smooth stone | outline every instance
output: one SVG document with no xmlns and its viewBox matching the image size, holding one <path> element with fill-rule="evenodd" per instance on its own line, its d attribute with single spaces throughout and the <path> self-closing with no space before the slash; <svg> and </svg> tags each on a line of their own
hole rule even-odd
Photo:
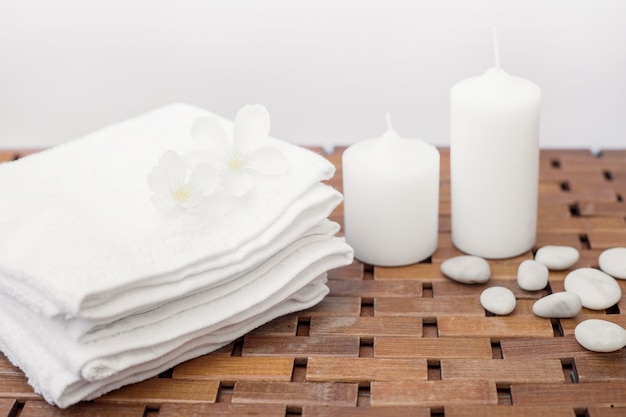
<svg viewBox="0 0 626 417">
<path fill-rule="evenodd" d="M 581 311 L 582 305 L 582 301 L 578 295 L 572 292 L 557 292 L 544 297 L 535 302 L 532 309 L 534 314 L 540 317 L 549 318 L 571 318 L 577 315 Z"/>
<path fill-rule="evenodd" d="M 622 293 L 619 285 L 616 280 L 609 275 L 597 269 L 591 268 L 580 268 L 569 273 L 564 280 L 564 287 L 566 291 L 576 293 L 581 299 L 583 306 L 590 309 L 601 310 L 608 308 L 616 304 L 621 298 Z"/>
<path fill-rule="evenodd" d="M 576 340 L 586 349 L 597 352 L 612 352 L 620 349 L 626 346 L 626 330 L 617 324 L 605 320 L 595 319 L 588 319 L 577 325 L 574 331 Z"/>
<path fill-rule="evenodd" d="M 564 270 L 573 266 L 579 260 L 579 252 L 576 248 L 568 246 L 544 246 L 537 251 L 535 255 L 535 260 L 545 265 L 549 270 Z"/>
<path fill-rule="evenodd" d="M 534 260 L 525 260 L 518 266 L 517 281 L 520 288 L 529 291 L 535 291 L 543 289 L 547 286 L 548 282 L 549 272 L 548 268 L 543 264 Z"/>
<path fill-rule="evenodd" d="M 601 270 L 615 278 L 622 279 L 626 279 L 626 247 L 617 247 L 615 248 L 607 249 L 600 254 L 599 259 L 599 266 Z"/>
<path fill-rule="evenodd" d="M 490 267 L 487 261 L 481 257 L 468 255 L 463 255 L 450 258 L 441 263 L 441 272 L 449 278 L 458 282 L 467 284 L 484 283 L 488 281 L 491 274 Z"/>
<path fill-rule="evenodd" d="M 496 286 L 485 289 L 480 296 L 480 302 L 484 309 L 496 315 L 506 315 L 510 313 L 515 309 L 516 303 L 516 299 L 514 293 L 506 287 Z"/>
</svg>

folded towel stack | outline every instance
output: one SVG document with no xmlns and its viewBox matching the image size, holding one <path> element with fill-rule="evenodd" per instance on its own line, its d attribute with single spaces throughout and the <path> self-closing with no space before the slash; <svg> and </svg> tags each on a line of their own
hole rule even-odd
<svg viewBox="0 0 626 417">
<path fill-rule="evenodd" d="M 237 131 L 238 125 L 190 105 L 174 104 L 109 127 L 85 137 L 14 162 L 0 164 L 0 350 L 28 376 L 30 385 L 48 401 L 63 408 L 85 399 L 91 399 L 122 386 L 154 376 L 183 361 L 213 351 L 274 318 L 315 305 L 327 294 L 326 271 L 352 262 L 353 250 L 335 235 L 340 227 L 327 218 L 341 200 L 340 193 L 321 182 L 333 176 L 335 168 L 325 159 L 305 149 L 267 137 L 263 143 L 285 157 L 285 172 L 255 176 L 253 187 L 244 182 L 235 183 L 236 194 L 226 192 L 230 185 L 228 176 L 210 172 L 209 164 L 199 164 L 198 178 L 216 177 L 217 188 L 194 207 L 184 208 L 189 195 L 175 194 L 181 204 L 166 212 L 155 195 L 155 165 L 167 155 L 186 155 L 187 163 L 200 155 L 190 130 L 199 117 L 214 116 L 226 131 Z M 198 190 L 169 182 L 188 194 Z"/>
</svg>

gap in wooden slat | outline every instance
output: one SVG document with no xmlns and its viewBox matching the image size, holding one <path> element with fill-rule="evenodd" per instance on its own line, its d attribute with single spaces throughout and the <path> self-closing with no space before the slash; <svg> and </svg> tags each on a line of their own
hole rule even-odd
<svg viewBox="0 0 626 417">
<path fill-rule="evenodd" d="M 374 317 L 374 299 L 372 298 L 362 298 L 361 301 L 361 309 L 360 316 L 363 317 Z"/>
<path fill-rule="evenodd" d="M 432 318 L 430 317 L 426 317 L 422 319 L 423 321 L 423 338 L 437 338 L 438 336 L 438 328 L 437 321 L 436 317 Z"/>
<path fill-rule="evenodd" d="M 510 387 L 508 388 L 497 388 L 498 405 L 512 405 L 512 399 Z"/>
<path fill-rule="evenodd" d="M 559 185 L 561 190 L 565 192 L 570 192 L 571 190 L 570 186 L 568 181 L 562 181 Z"/>
<path fill-rule="evenodd" d="M 359 351 L 359 357 L 366 358 L 373 358 L 374 356 L 374 339 L 372 338 L 360 338 Z"/>
<path fill-rule="evenodd" d="M 445 412 L 440 410 L 435 409 L 431 409 L 430 412 L 430 416 L 433 417 L 445 417 Z"/>
<path fill-rule="evenodd" d="M 306 382 L 306 377 L 308 361 L 305 359 L 299 359 L 301 360 L 294 361 L 294 365 L 291 378 L 291 382 Z"/>
<path fill-rule="evenodd" d="M 550 162 L 550 166 L 555 169 L 559 169 L 561 168 L 561 164 L 560 160 L 556 159 L 551 159 Z"/>
<path fill-rule="evenodd" d="M 426 282 L 422 283 L 422 298 L 433 298 L 433 286 L 431 282 Z"/>
<path fill-rule="evenodd" d="M 295 417 L 302 416 L 302 408 L 303 407 L 299 406 L 288 405 L 286 408 L 286 417 Z"/>
<path fill-rule="evenodd" d="M 217 393 L 216 402 L 221 403 L 231 403 L 234 389 L 234 383 L 221 382 Z"/>
<path fill-rule="evenodd" d="M 244 343 L 244 339 L 243 337 L 234 341 L 233 346 L 231 353 L 231 356 L 235 357 L 239 357 L 242 356 L 243 345 Z"/>
<path fill-rule="evenodd" d="M 564 358 L 566 359 L 561 359 L 561 361 L 565 383 L 571 383 L 578 384 L 579 380 L 578 374 L 575 367 L 575 361 L 571 358 Z"/>
<path fill-rule="evenodd" d="M 616 200 L 619 202 L 623 202 L 623 198 L 621 194 L 620 193 L 616 193 Z"/>
<path fill-rule="evenodd" d="M 573 203 L 568 206 L 569 210 L 571 216 L 576 217 L 581 217 L 580 208 L 577 202 Z"/>
<path fill-rule="evenodd" d="M 564 335 L 564 331 L 561 323 L 559 319 L 550 319 L 552 327 L 554 334 L 555 337 L 563 337 Z"/>
<path fill-rule="evenodd" d="M 296 337 L 297 336 L 309 336 L 310 334 L 310 318 L 303 318 L 299 317 L 297 323 Z"/>
<path fill-rule="evenodd" d="M 579 240 L 583 249 L 591 249 L 591 245 L 587 234 L 580 234 L 579 236 Z"/>
<path fill-rule="evenodd" d="M 167 370 L 158 374 L 158 378 L 160 378 L 171 379 L 173 374 L 173 368 L 171 368 Z"/>
<path fill-rule="evenodd" d="M 503 359 L 503 356 L 500 342 L 498 341 L 493 341 L 491 342 L 492 354 L 492 358 L 495 359 Z"/>
<path fill-rule="evenodd" d="M 429 257 L 419 262 L 421 264 L 432 264 L 432 256 Z"/>
<path fill-rule="evenodd" d="M 609 181 L 613 181 L 613 176 L 611 172 L 607 170 L 604 170 L 602 173 L 605 180 Z"/>
<path fill-rule="evenodd" d="M 605 310 L 606 315 L 607 314 L 617 314 L 617 315 L 621 314 L 619 307 L 617 304 L 616 304 Z"/>
<path fill-rule="evenodd" d="M 427 375 L 429 381 L 438 381 L 442 380 L 441 371 L 441 366 L 440 361 L 433 360 L 429 360 L 428 363 L 428 371 Z"/>
<path fill-rule="evenodd" d="M 12 408 L 7 417 L 19 417 L 26 403 L 18 401 L 15 401 L 13 408 Z"/>
<path fill-rule="evenodd" d="M 150 406 L 146 406 L 143 417 L 154 417 L 158 416 L 160 410 L 159 407 Z"/>
<path fill-rule="evenodd" d="M 371 387 L 370 382 L 359 384 L 357 400 L 357 407 L 369 407 L 370 405 L 371 391 Z"/>
<path fill-rule="evenodd" d="M 589 413 L 586 407 L 581 409 L 579 408 L 574 408 L 574 412 L 576 417 L 589 417 Z"/>
</svg>

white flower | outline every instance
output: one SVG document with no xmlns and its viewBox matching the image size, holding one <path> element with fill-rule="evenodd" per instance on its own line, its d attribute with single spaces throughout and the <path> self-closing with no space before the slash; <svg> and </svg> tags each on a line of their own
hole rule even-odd
<svg viewBox="0 0 626 417">
<path fill-rule="evenodd" d="M 287 160 L 281 151 L 271 146 L 262 146 L 270 131 L 270 116 L 264 106 L 258 105 L 249 105 L 244 107 L 238 112 L 234 122 L 232 142 L 218 118 L 208 117 L 198 117 L 193 123 L 191 129 L 191 137 L 204 147 L 202 154 L 208 158 L 218 171 L 222 184 L 227 192 L 236 196 L 241 196 L 251 190 L 255 184 L 257 175 L 276 175 L 284 173 L 287 168 Z"/>
<path fill-rule="evenodd" d="M 195 207 L 209 194 L 215 189 L 217 178 L 214 168 L 207 164 L 199 164 L 189 169 L 181 156 L 174 151 L 168 150 L 160 159 L 158 165 L 154 167 L 148 177 L 148 184 L 155 194 L 150 198 L 155 208 L 166 211 L 179 207 L 186 209 Z"/>
</svg>

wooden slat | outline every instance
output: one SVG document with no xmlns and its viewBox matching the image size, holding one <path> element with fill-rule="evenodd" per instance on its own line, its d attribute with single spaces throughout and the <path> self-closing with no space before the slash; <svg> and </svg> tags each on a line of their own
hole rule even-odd
<svg viewBox="0 0 626 417">
<path fill-rule="evenodd" d="M 138 404 L 129 404 L 122 407 L 116 404 L 104 403 L 92 403 L 86 402 L 77 404 L 66 409 L 60 409 L 43 401 L 27 401 L 19 415 L 21 417 L 81 417 L 86 416 L 109 417 L 143 417 L 145 414 L 145 406 Z"/>
<path fill-rule="evenodd" d="M 610 383 L 590 383 L 568 384 L 523 384 L 511 386 L 511 395 L 514 403 L 518 405 L 540 405 L 544 404 L 565 405 L 569 405 L 575 408 L 584 408 L 589 406 L 610 407 L 626 407 L 626 382 L 614 382 Z"/>
<path fill-rule="evenodd" d="M 266 336 L 295 336 L 297 328 L 298 318 L 296 315 L 288 315 L 275 319 L 268 323 L 259 327 L 251 332 L 250 334 Z"/>
<path fill-rule="evenodd" d="M 313 357 L 308 360 L 306 375 L 307 381 L 325 382 L 336 381 L 344 382 L 367 383 L 373 381 L 393 381 L 397 380 L 416 381 L 423 381 L 427 380 L 428 367 L 425 359 L 418 360 L 414 359 L 402 359 L 396 358 L 392 359 L 376 358 L 348 358 L 338 361 L 334 358 Z"/>
<path fill-rule="evenodd" d="M 421 297 L 422 293 L 422 287 L 419 282 L 411 281 L 394 281 L 356 280 L 329 280 L 328 285 L 330 289 L 330 295 L 335 296 L 359 296 L 363 298 L 388 297 Z"/>
<path fill-rule="evenodd" d="M 206 355 L 186 362 L 175 367 L 173 374 L 173 378 L 193 379 L 208 379 L 232 382 L 240 380 L 256 380 L 254 379 L 273 381 L 290 381 L 293 369 L 294 359 L 285 357 L 267 357 L 263 358 L 253 357 L 226 357 Z"/>
<path fill-rule="evenodd" d="M 22 375 L 2 375 L 0 378 L 0 398 L 7 398 L 21 400 L 34 400 L 41 399 L 40 395 L 35 394 L 32 387 L 27 383 L 27 379 Z"/>
<path fill-rule="evenodd" d="M 315 356 L 322 356 L 343 357 L 358 356 L 359 350 L 359 339 L 356 337 L 302 337 L 298 336 L 294 337 L 275 337 L 251 336 L 245 338 L 242 354 L 244 356 L 286 356 L 298 358 L 305 358 Z"/>
<path fill-rule="evenodd" d="M 315 316 L 337 316 L 341 317 L 348 316 L 359 316 L 361 311 L 361 301 L 360 297 L 342 297 L 328 296 L 315 306 L 311 308 L 298 313 L 299 317 L 309 318 Z"/>
<path fill-rule="evenodd" d="M 317 336 L 342 335 L 357 336 L 361 338 L 372 338 L 376 336 L 389 336 L 422 337 L 422 321 L 420 318 L 406 317 L 312 317 L 310 324 L 310 336 Z"/>
<path fill-rule="evenodd" d="M 524 337 L 547 337 L 553 335 L 553 330 L 550 321 L 544 318 L 534 317 L 497 316 L 495 317 L 443 317 L 437 318 L 439 337 L 487 337 L 495 341 L 505 338 Z"/>
<path fill-rule="evenodd" d="M 502 354 L 505 359 L 522 359 L 526 358 L 547 359 L 554 358 L 563 360 L 583 356 L 595 356 L 599 357 L 606 356 L 613 356 L 617 355 L 622 356 L 621 352 L 617 353 L 604 353 L 590 352 L 577 343 L 572 335 L 567 337 L 529 338 L 501 339 L 500 344 Z"/>
<path fill-rule="evenodd" d="M 527 291 L 520 288 L 517 284 L 514 278 L 504 280 L 492 278 L 486 284 L 461 284 L 450 280 L 432 283 L 434 297 L 465 296 L 463 297 L 473 296 L 478 300 L 482 292 L 487 288 L 495 286 L 501 286 L 510 289 L 518 299 L 538 299 L 546 294 L 541 291 Z M 515 277 L 516 277 L 518 265 L 515 268 Z"/>
<path fill-rule="evenodd" d="M 564 382 L 563 369 L 560 361 L 555 359 L 533 359 L 515 360 L 493 359 L 442 359 L 440 365 L 442 379 L 485 379 L 494 380 L 498 387 L 507 387 L 514 383 L 557 383 Z"/>
<path fill-rule="evenodd" d="M 166 403 L 161 406 L 158 413 L 158 417 L 205 417 L 234 416 L 249 417 L 256 416 L 279 417 L 284 417 L 286 412 L 286 407 L 281 404 L 242 404 L 220 403 L 202 403 L 198 404 Z"/>
<path fill-rule="evenodd" d="M 576 417 L 575 411 L 572 407 L 564 406 L 554 406 L 548 405 L 534 406 L 486 405 L 484 406 L 481 405 L 477 406 L 449 406 L 445 407 L 445 417 L 469 417 L 486 416 L 509 417 Z"/>
<path fill-rule="evenodd" d="M 251 381 L 242 381 L 235 384 L 232 403 L 284 404 L 288 407 L 321 404 L 337 406 L 357 406 L 358 385 L 349 383 L 327 383 L 319 382 L 294 383 Z"/>
<path fill-rule="evenodd" d="M 304 406 L 302 412 L 302 417 L 431 417 L 430 409 L 425 407 L 395 406 L 359 407 L 344 407 L 319 405 L 317 406 Z"/>
<path fill-rule="evenodd" d="M 376 266 L 374 269 L 374 276 L 375 280 L 412 280 L 428 282 L 449 280 L 441 272 L 439 264 L 418 263 L 410 265 L 397 267 L 384 267 Z"/>
<path fill-rule="evenodd" d="M 626 381 L 626 358 L 617 355 L 609 356 L 589 355 L 591 356 L 579 357 L 574 358 L 575 367 L 579 382 L 599 382 Z"/>
<path fill-rule="evenodd" d="M 0 150 L 0 163 L 14 160 L 17 156 L 17 153 L 13 151 L 7 150 Z"/>
<path fill-rule="evenodd" d="M 445 358 L 474 359 L 472 358 L 488 359 L 492 358 L 492 350 L 489 338 L 425 338 L 377 337 L 374 341 L 374 353 L 375 357 L 386 358 L 400 358 L 404 357 L 413 358 L 424 358 L 430 360 L 440 360 Z"/>
<path fill-rule="evenodd" d="M 452 380 L 448 381 L 427 381 L 419 382 L 391 381 L 371 382 L 371 406 L 388 405 L 410 405 L 428 407 L 438 410 L 450 405 L 498 404 L 497 390 L 494 382 L 486 380 Z"/>
<path fill-rule="evenodd" d="M 9 417 L 16 406 L 16 401 L 12 399 L 0 399 L 0 417 Z"/>
<path fill-rule="evenodd" d="M 374 306 L 376 316 L 394 316 L 415 317 L 430 318 L 448 316 L 468 316 L 485 317 L 485 311 L 476 296 L 462 296 L 452 297 L 441 296 L 433 298 L 376 298 Z"/>
<path fill-rule="evenodd" d="M 622 417 L 626 415 L 626 407 L 612 407 L 587 407 L 587 417 Z"/>
<path fill-rule="evenodd" d="M 626 328 L 626 314 L 607 314 L 603 311 L 586 310 L 586 309 L 573 318 L 559 320 L 563 331 L 564 335 L 574 335 L 575 327 L 580 323 L 588 319 L 602 319 L 619 325 Z"/>
<path fill-rule="evenodd" d="M 104 395 L 96 400 L 98 402 L 107 402 L 131 404 L 147 404 L 153 406 L 158 406 L 164 403 L 170 402 L 183 403 L 206 402 L 215 402 L 216 400 L 219 387 L 219 381 L 213 380 L 195 380 L 160 378 L 153 378 L 136 384 L 128 385 Z"/>
</svg>

